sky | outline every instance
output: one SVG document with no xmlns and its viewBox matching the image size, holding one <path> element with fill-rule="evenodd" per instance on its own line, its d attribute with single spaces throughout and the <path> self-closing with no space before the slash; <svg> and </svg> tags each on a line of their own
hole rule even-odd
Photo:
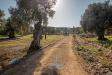
<svg viewBox="0 0 112 75">
<path fill-rule="evenodd" d="M 81 14 L 82 16 L 84 12 L 88 5 L 94 2 L 103 2 L 106 0 L 57 0 L 57 4 L 55 5 L 53 9 L 56 11 L 54 17 L 49 19 L 49 23 L 48 26 L 61 27 L 74 27 L 72 26 L 78 27 L 80 26 Z M 15 0 L 0 0 L 0 9 L 4 10 L 4 11 L 6 15 L 5 14 L 5 18 L 8 18 L 10 15 L 8 11 L 8 10 L 11 6 L 14 7 L 16 6 Z"/>
</svg>

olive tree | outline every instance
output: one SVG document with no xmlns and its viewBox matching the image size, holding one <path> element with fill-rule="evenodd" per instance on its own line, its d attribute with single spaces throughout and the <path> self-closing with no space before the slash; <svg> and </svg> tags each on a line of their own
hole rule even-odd
<svg viewBox="0 0 112 75">
<path fill-rule="evenodd" d="M 30 50 L 28 51 L 37 50 L 40 48 L 40 41 L 42 34 L 42 24 L 43 26 L 46 22 L 47 23 L 49 17 L 53 17 L 53 16 L 55 12 L 52 8 L 54 8 L 52 7 L 56 4 L 56 0 L 16 0 L 17 5 L 16 8 L 11 8 L 11 13 L 13 18 L 19 19 L 23 21 L 24 22 L 28 23 L 28 25 L 34 24 L 33 40 L 29 49 Z"/>
<path fill-rule="evenodd" d="M 109 28 L 110 27 L 112 27 L 112 5 L 108 3 L 110 2 L 108 1 L 107 1 L 103 3 L 95 3 L 88 5 L 88 7 L 85 11 L 85 12 L 82 17 L 81 20 L 81 25 L 86 33 L 87 31 L 91 32 L 95 32 L 97 34 L 98 38 L 98 40 L 106 40 L 106 38 L 104 36 L 105 30 Z"/>
</svg>

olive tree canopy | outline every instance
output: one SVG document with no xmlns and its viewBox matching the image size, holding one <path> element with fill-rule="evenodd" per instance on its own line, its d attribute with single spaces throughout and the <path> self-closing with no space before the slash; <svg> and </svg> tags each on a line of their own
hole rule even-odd
<svg viewBox="0 0 112 75">
<path fill-rule="evenodd" d="M 34 25 L 33 41 L 32 42 L 29 50 L 38 50 L 36 49 L 40 48 L 40 40 L 42 33 L 42 25 L 48 24 L 48 19 L 49 17 L 53 17 L 53 16 L 55 13 L 56 12 L 52 9 L 55 4 L 56 4 L 56 0 L 16 0 L 17 5 L 16 8 L 12 8 L 11 7 L 10 12 L 12 15 L 11 17 L 15 20 L 21 20 L 23 22 L 30 24 L 34 24 Z"/>
<path fill-rule="evenodd" d="M 103 3 L 95 3 L 88 5 L 88 7 L 85 11 L 85 12 L 82 17 L 81 19 L 81 23 L 80 21 L 82 28 L 83 26 L 84 31 L 87 32 L 85 31 L 94 32 L 97 34 L 98 38 L 98 40 L 105 40 L 104 36 L 105 30 L 109 28 L 110 27 L 112 27 L 112 5 L 108 3 L 110 2 L 108 1 L 107 1 Z"/>
</svg>

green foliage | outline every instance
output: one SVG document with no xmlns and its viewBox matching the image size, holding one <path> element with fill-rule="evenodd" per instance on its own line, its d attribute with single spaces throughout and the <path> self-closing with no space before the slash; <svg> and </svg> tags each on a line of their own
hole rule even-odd
<svg viewBox="0 0 112 75">
<path fill-rule="evenodd" d="M 15 30 L 12 20 L 10 18 L 7 20 L 6 27 L 6 31 L 10 39 L 11 38 L 15 38 Z"/>
<path fill-rule="evenodd" d="M 101 44 L 106 48 L 112 47 L 112 42 L 111 38 L 107 38 L 109 39 L 105 41 L 99 41 L 100 45 Z"/>
<path fill-rule="evenodd" d="M 112 46 L 112 36 L 104 36 L 109 40 L 103 41 L 99 41 L 95 38 L 86 38 L 86 41 L 93 42 L 100 45 L 104 46 L 106 48 L 111 48 Z"/>
<path fill-rule="evenodd" d="M 81 51 L 85 50 L 84 49 L 84 47 L 80 46 L 79 45 L 76 49 L 76 50 Z"/>
<path fill-rule="evenodd" d="M 82 28 L 83 27 L 73 27 L 73 33 L 76 34 L 80 34 L 84 32 Z"/>
<path fill-rule="evenodd" d="M 0 39 L 8 38 L 8 36 L 6 35 L 0 35 Z"/>
<path fill-rule="evenodd" d="M 16 0 L 17 6 L 16 8 L 10 8 L 10 11 L 9 9 L 12 19 L 17 21 L 19 22 L 26 23 L 21 25 L 25 26 L 27 24 L 28 26 L 32 24 L 34 24 L 34 31 L 33 36 L 34 40 L 33 40 L 29 49 L 30 50 L 29 52 L 33 50 L 38 50 L 36 49 L 40 48 L 40 39 L 42 38 L 40 38 L 42 35 L 42 24 L 44 24 L 46 26 L 48 23 L 48 19 L 49 17 L 53 17 L 54 13 L 54 10 L 51 8 L 56 4 L 56 0 Z"/>
<path fill-rule="evenodd" d="M 19 11 L 15 8 L 10 8 L 9 11 L 11 15 L 11 18 L 13 22 L 14 28 L 15 26 L 16 33 L 19 33 L 17 34 L 24 36 L 22 35 L 26 35 L 32 32 L 31 29 L 31 28 L 30 24 L 22 19 L 21 16 L 23 17 L 24 16 L 20 14 L 23 14 L 21 12 L 23 11 Z M 21 10 L 22 10 L 22 9 L 21 8 Z M 26 16 L 27 16 L 27 15 L 26 14 Z"/>
<path fill-rule="evenodd" d="M 88 7 L 85 11 L 85 12 L 82 17 L 81 21 L 81 25 L 86 33 L 87 31 L 92 32 L 96 32 L 97 36 L 98 36 L 98 40 L 105 40 L 104 36 L 105 30 L 106 29 L 110 28 L 111 26 L 112 28 L 111 24 L 112 26 L 112 13 L 111 15 L 112 11 L 112 5 L 108 3 L 110 2 L 106 1 L 105 3 L 95 3 L 88 5 Z"/>
<path fill-rule="evenodd" d="M 48 20 L 48 17 L 53 17 L 53 16 L 55 12 L 53 9 L 51 9 L 54 4 L 55 4 L 56 0 L 51 1 L 47 0 L 44 1 L 44 0 L 43 1 L 39 0 L 30 0 L 32 1 L 26 0 L 16 0 L 17 6 L 17 8 L 10 8 L 9 12 L 10 10 L 10 13 L 14 19 L 19 19 L 26 23 L 32 23 L 33 21 L 33 23 L 38 21 L 42 18 L 44 24 L 47 24 Z"/>
</svg>

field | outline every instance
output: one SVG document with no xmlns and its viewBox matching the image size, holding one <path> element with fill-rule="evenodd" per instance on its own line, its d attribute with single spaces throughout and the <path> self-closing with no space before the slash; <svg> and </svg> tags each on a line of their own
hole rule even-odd
<svg viewBox="0 0 112 75">
<path fill-rule="evenodd" d="M 8 65 L 13 63 L 13 61 L 17 61 L 16 60 L 21 58 L 27 54 L 27 51 L 29 47 L 32 40 L 32 35 L 26 35 L 28 36 L 18 37 L 17 38 L 17 39 L 8 40 L 10 39 L 2 40 L 0 40 L 0 69 L 4 68 Z M 55 42 L 63 38 L 63 36 L 61 35 L 48 35 L 46 40 L 43 38 L 41 41 L 41 46 L 44 47 L 51 43 Z M 2 38 L 4 38 L 4 36 L 0 36 Z"/>
<path fill-rule="evenodd" d="M 111 56 L 112 52 L 112 36 L 107 36 L 108 40 L 106 41 L 102 41 L 104 42 L 99 41 L 95 38 L 88 38 L 76 36 L 75 38 L 74 36 L 75 41 L 74 39 L 75 50 L 77 50 L 78 54 L 83 58 L 87 65 L 86 64 L 86 69 L 89 73 L 91 71 L 92 74 L 94 74 L 98 73 L 102 75 L 103 75 L 103 72 L 111 72 L 112 70 L 112 54 Z"/>
</svg>

